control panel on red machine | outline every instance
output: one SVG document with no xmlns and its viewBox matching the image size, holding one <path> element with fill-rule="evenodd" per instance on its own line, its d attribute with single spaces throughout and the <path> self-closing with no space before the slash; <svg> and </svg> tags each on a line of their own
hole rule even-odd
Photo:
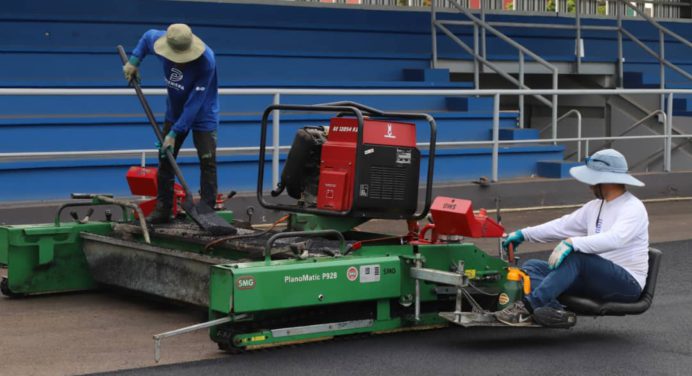
<svg viewBox="0 0 692 376">
<path fill-rule="evenodd" d="M 347 211 L 351 209 L 358 214 L 364 216 L 407 217 L 416 211 L 420 164 L 420 153 L 416 146 L 416 128 L 414 123 L 394 122 L 364 118 L 362 144 L 358 149 L 358 122 L 356 118 L 337 117 L 331 119 L 327 140 L 322 147 L 317 204 L 318 209 L 338 211 Z"/>
</svg>

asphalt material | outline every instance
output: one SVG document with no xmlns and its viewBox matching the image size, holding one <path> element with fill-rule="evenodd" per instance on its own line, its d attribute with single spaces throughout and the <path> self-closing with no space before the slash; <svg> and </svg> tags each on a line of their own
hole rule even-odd
<svg viewBox="0 0 692 376">
<path fill-rule="evenodd" d="M 692 368 L 692 297 L 689 290 L 692 286 L 692 262 L 689 242 L 667 243 L 661 246 L 664 253 L 656 294 L 652 308 L 643 315 L 622 317 L 580 318 L 573 329 L 513 328 L 451 328 L 428 331 L 373 336 L 269 350 L 196 362 L 124 371 L 121 375 L 232 375 L 299 374 L 341 375 L 365 374 L 370 375 L 458 375 L 462 374 L 485 375 L 509 374 L 514 375 L 689 375 Z"/>
</svg>

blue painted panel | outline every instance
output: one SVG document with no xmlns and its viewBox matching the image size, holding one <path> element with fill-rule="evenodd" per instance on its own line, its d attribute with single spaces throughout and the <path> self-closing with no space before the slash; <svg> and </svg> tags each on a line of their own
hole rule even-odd
<svg viewBox="0 0 692 376">
<path fill-rule="evenodd" d="M 403 79 L 406 81 L 431 81 L 444 83 L 449 81 L 449 69 L 430 69 L 427 68 L 423 69 L 404 69 L 403 74 Z"/>
<path fill-rule="evenodd" d="M 554 178 L 567 178 L 571 177 L 569 170 L 573 167 L 583 165 L 583 163 L 577 162 L 564 161 L 561 159 L 557 160 L 544 160 L 538 161 L 537 166 L 537 174 L 539 177 Z"/>
<path fill-rule="evenodd" d="M 99 119 L 85 118 L 73 123 L 61 121 L 53 123 L 39 122 L 20 124 L 0 124 L 0 150 L 5 152 L 78 151 L 144 149 L 153 149 L 155 140 L 151 126 L 142 119 L 130 119 L 120 120 L 114 117 L 106 122 L 95 122 Z M 438 131 L 438 141 L 487 140 L 493 117 L 489 114 L 445 113 L 431 113 L 436 120 Z M 259 142 L 260 136 L 261 114 L 223 116 L 218 132 L 219 138 L 218 147 L 256 146 Z M 281 116 L 281 126 L 280 141 L 281 145 L 290 145 L 297 129 L 309 125 L 329 125 L 330 115 L 301 115 L 285 113 Z M 429 138 L 429 128 L 426 122 L 418 121 L 417 126 L 419 142 L 427 142 Z M 505 127 L 516 127 L 516 114 L 502 114 L 500 126 Z M 183 147 L 192 147 L 192 137 L 188 137 Z M 271 130 L 268 137 L 268 143 L 272 143 Z"/>
<path fill-rule="evenodd" d="M 540 131 L 537 129 L 532 129 L 526 128 L 522 129 L 514 128 L 499 128 L 499 140 L 531 140 L 540 139 Z M 492 132 L 492 129 L 489 131 Z M 489 136 L 492 137 L 492 135 Z"/>
<path fill-rule="evenodd" d="M 42 199 L 65 199 L 73 192 L 111 193 L 122 196 L 130 195 L 125 178 L 125 174 L 129 166 L 140 164 L 136 159 L 83 161 L 78 164 L 70 164 L 69 161 L 18 163 L 7 165 L 0 172 L 3 182 L 0 186 L 0 201 L 10 201 Z M 490 175 L 491 148 L 481 149 L 449 150 L 441 150 L 436 157 L 435 178 L 436 183 L 468 180 Z M 551 146 L 511 148 L 501 148 L 499 177 L 506 178 L 534 174 L 537 160 L 549 158 L 561 158 L 564 148 Z M 236 191 L 252 191 L 256 188 L 257 168 L 257 158 L 250 156 L 220 157 L 218 162 L 219 186 L 220 192 Z M 181 158 L 180 165 L 193 192 L 197 192 L 199 176 L 198 167 L 194 158 Z M 421 176 L 425 176 L 427 169 L 427 153 L 423 152 L 421 164 Z M 267 161 L 265 181 L 269 181 L 270 163 Z"/>
</svg>

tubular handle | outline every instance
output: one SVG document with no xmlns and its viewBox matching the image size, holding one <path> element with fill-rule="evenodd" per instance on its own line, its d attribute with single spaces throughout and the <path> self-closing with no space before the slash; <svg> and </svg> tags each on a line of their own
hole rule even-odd
<svg viewBox="0 0 692 376">
<path fill-rule="evenodd" d="M 138 98 L 150 123 L 159 142 L 163 145 L 164 137 L 156 121 L 153 113 L 142 91 L 140 84 L 135 80 L 131 80 L 130 83 L 134 88 Z M 181 171 L 171 151 L 166 148 L 165 154 L 186 194 L 185 201 L 192 202 L 192 194 L 186 181 L 183 176 Z M 123 64 L 128 62 L 127 54 L 121 44 L 117 46 L 118 53 Z"/>
<path fill-rule="evenodd" d="M 345 249 L 345 239 L 342 233 L 338 231 L 334 230 L 321 230 L 317 231 L 304 231 L 286 232 L 278 233 L 270 237 L 267 241 L 265 245 L 264 255 L 266 264 L 269 265 L 271 258 L 271 248 L 274 242 L 279 239 L 293 237 L 297 237 L 301 236 L 306 237 L 335 236 L 339 239 L 340 243 L 339 248 L 340 248 L 340 252 L 343 256 Z"/>
</svg>

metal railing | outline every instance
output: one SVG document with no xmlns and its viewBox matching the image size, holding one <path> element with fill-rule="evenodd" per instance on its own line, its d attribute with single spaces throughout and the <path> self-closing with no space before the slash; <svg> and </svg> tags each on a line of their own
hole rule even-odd
<svg viewBox="0 0 692 376">
<path fill-rule="evenodd" d="M 623 34 L 659 62 L 659 89 L 666 89 L 666 67 L 692 81 L 692 73 L 688 72 L 666 59 L 665 54 L 666 35 L 692 49 L 692 42 L 665 27 L 646 14 L 639 5 L 649 3 L 664 4 L 657 1 L 644 1 L 610 0 L 609 5 L 616 10 L 616 26 L 594 25 L 582 25 L 580 16 L 583 9 L 582 0 L 575 0 L 575 21 L 574 25 L 512 22 L 485 22 L 486 1 L 480 0 L 480 18 L 476 17 L 467 9 L 462 8 L 457 0 L 444 0 L 449 4 L 467 16 L 471 21 L 442 21 L 437 18 L 436 1 L 431 2 L 432 67 L 436 67 L 438 59 L 437 40 L 437 28 L 441 30 L 474 58 L 474 86 L 479 89 L 479 73 L 483 66 L 488 66 L 501 76 L 523 89 L 530 89 L 524 85 L 525 53 L 541 64 L 553 70 L 553 89 L 557 89 L 558 72 L 556 67 L 532 52 L 528 53 L 526 48 L 493 27 L 518 27 L 527 28 L 575 30 L 575 50 L 574 73 L 582 73 L 583 43 L 581 30 L 613 31 L 617 33 L 617 88 L 624 88 L 624 69 Z M 503 71 L 495 64 L 489 62 L 486 53 L 486 29 L 499 38 L 519 50 L 518 62 L 519 66 L 518 80 Z M 623 26 L 623 15 L 627 8 L 633 11 L 633 17 L 640 17 L 659 31 L 659 52 L 657 53 Z M 443 25 L 466 25 L 473 26 L 473 34 L 474 48 L 472 49 Z M 553 98 L 551 119 L 552 129 L 552 138 L 557 138 L 557 127 L 558 117 L 557 98 Z M 519 120 L 520 126 L 524 127 L 524 95 L 518 100 Z M 665 95 L 660 94 L 659 107 L 661 112 L 665 112 Z M 539 101 L 547 105 L 545 98 L 539 97 Z"/>
<path fill-rule="evenodd" d="M 665 67 L 672 69 L 692 82 L 692 75 L 688 72 L 667 60 L 665 56 L 665 40 L 666 34 L 689 48 L 692 48 L 692 42 L 684 38 L 660 24 L 652 18 L 648 16 L 638 8 L 626 0 L 615 0 L 617 8 L 616 13 L 617 17 L 618 39 L 618 87 L 622 88 L 624 85 L 624 67 L 623 44 L 623 34 L 626 36 L 651 56 L 658 60 L 659 64 L 659 85 L 661 89 L 665 89 L 666 85 L 665 77 Z M 645 20 L 651 25 L 657 29 L 659 34 L 659 54 L 654 51 L 632 33 L 623 27 L 622 20 L 622 14 L 625 9 L 631 9 L 635 11 L 637 15 Z M 665 100 L 663 95 L 660 96 L 660 109 L 663 110 L 665 105 Z"/>
<path fill-rule="evenodd" d="M 579 11 L 584 15 L 603 17 L 612 17 L 612 3 L 618 0 L 581 0 L 579 5 L 575 4 L 571 7 L 568 0 L 554 0 L 552 9 L 548 0 L 514 0 L 510 10 L 502 0 L 481 0 L 485 8 L 496 13 L 515 13 L 541 15 L 570 14 Z M 428 8 L 432 1 L 436 2 L 438 8 L 453 8 L 451 0 L 286 0 L 295 3 L 313 3 L 332 4 L 380 9 L 385 8 Z M 680 10 L 692 7 L 690 3 L 682 2 L 685 0 L 629 0 L 633 3 L 637 3 L 639 8 L 638 12 L 646 12 L 643 3 L 652 4 L 652 13 L 655 17 L 675 19 L 683 17 Z M 460 0 L 461 5 L 472 9 L 472 4 L 470 0 Z M 219 2 L 236 0 L 215 0 Z M 192 0 L 196 1 L 212 1 L 210 0 Z"/>
<path fill-rule="evenodd" d="M 557 119 L 556 123 L 558 123 L 562 120 L 570 116 L 575 116 L 577 120 L 577 138 L 580 139 L 582 138 L 582 115 L 580 111 L 576 109 L 573 109 L 566 112 Z M 581 149 L 582 142 L 577 140 L 577 161 L 581 161 L 582 154 Z M 539 130 L 539 134 L 542 134 L 546 130 L 552 126 L 552 123 L 548 123 L 548 124 Z M 569 159 L 568 155 L 565 159 Z"/>
<path fill-rule="evenodd" d="M 585 154 L 589 155 L 589 142 L 615 140 L 616 141 L 658 139 L 663 141 L 663 170 L 669 172 L 671 168 L 672 139 L 692 139 L 692 134 L 672 135 L 673 111 L 673 99 L 675 94 L 692 95 L 692 89 L 562 89 L 558 90 L 546 89 L 521 90 L 517 89 L 479 90 L 425 89 L 421 90 L 403 89 L 281 89 L 277 88 L 255 89 L 231 89 L 226 88 L 218 90 L 220 95 L 273 95 L 273 104 L 278 104 L 281 97 L 286 95 L 363 96 L 397 95 L 406 96 L 476 96 L 493 97 L 492 140 L 441 142 L 437 142 L 437 148 L 455 148 L 473 146 L 492 146 L 492 181 L 498 181 L 499 151 L 501 145 L 514 145 L 523 144 L 581 142 L 585 142 Z M 500 100 L 502 96 L 533 95 L 591 95 L 602 96 L 625 94 L 663 94 L 667 96 L 666 121 L 663 134 L 657 135 L 584 137 L 525 140 L 499 140 L 500 116 Z M 52 160 L 58 158 L 67 159 L 129 157 L 143 154 L 157 155 L 158 151 L 154 149 L 83 151 L 65 152 L 17 153 L 0 153 L 0 163 L 21 160 Z M 19 96 L 52 95 L 58 96 L 105 95 L 127 96 L 133 94 L 132 89 L 51 89 L 29 88 L 0 88 L 0 96 Z M 272 170 L 272 179 L 274 186 L 278 181 L 280 152 L 288 150 L 288 146 L 279 145 L 280 125 L 277 115 L 273 121 Z M 221 147 L 216 150 L 218 155 L 233 155 L 255 153 L 260 149 L 256 145 L 245 147 Z M 166 89 L 143 89 L 145 95 L 166 95 Z M 195 155 L 194 149 L 182 149 L 182 155 Z M 430 146 L 426 143 L 418 143 L 419 148 L 426 149 Z"/>
<path fill-rule="evenodd" d="M 558 68 L 530 50 L 499 31 L 485 21 L 484 12 L 479 19 L 467 9 L 462 7 L 457 0 L 449 0 L 453 7 L 465 15 L 471 21 L 437 20 L 437 13 L 434 0 L 431 5 L 432 68 L 438 67 L 437 34 L 438 28 L 458 45 L 474 58 L 474 88 L 480 89 L 480 74 L 482 70 L 480 63 L 490 68 L 502 77 L 516 85 L 521 89 L 531 89 L 525 85 L 524 76 L 525 54 L 530 57 L 546 68 L 552 76 L 552 89 L 558 90 Z M 515 78 L 487 59 L 486 50 L 486 31 L 491 33 L 514 48 L 518 50 L 519 68 L 519 79 Z M 470 47 L 459 38 L 445 25 L 473 25 L 473 48 Z M 552 108 L 553 138 L 557 138 L 557 114 L 558 110 L 557 95 L 553 95 L 550 101 L 542 96 L 535 95 L 536 100 Z M 524 96 L 519 94 L 519 112 L 520 116 L 519 123 L 521 128 L 525 126 L 524 115 Z M 479 44 L 479 27 L 482 34 Z"/>
</svg>

